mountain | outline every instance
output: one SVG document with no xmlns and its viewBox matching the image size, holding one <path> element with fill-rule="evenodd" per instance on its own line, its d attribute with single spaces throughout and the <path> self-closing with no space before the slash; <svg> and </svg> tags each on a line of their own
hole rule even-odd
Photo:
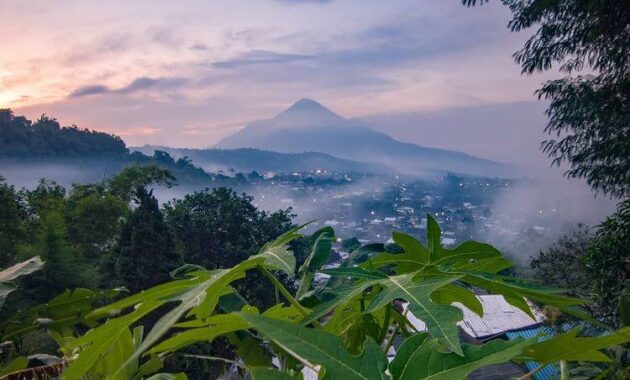
<svg viewBox="0 0 630 380">
<path fill-rule="evenodd" d="M 271 119 L 251 123 L 241 130 L 221 140 L 215 147 L 224 149 L 253 148 L 288 153 L 319 152 L 345 159 L 362 162 L 374 162 L 383 164 L 398 172 L 409 174 L 422 174 L 440 172 L 453 172 L 485 176 L 509 176 L 514 174 L 514 168 L 503 164 L 469 155 L 461 152 L 420 146 L 415 144 L 398 141 L 383 133 L 375 131 L 360 122 L 346 119 L 311 99 L 301 99 L 286 110 Z"/>
<path fill-rule="evenodd" d="M 282 172 L 313 171 L 319 169 L 324 169 L 331 172 L 348 172 L 365 173 L 384 172 L 388 169 L 380 164 L 358 162 L 337 158 L 327 154 L 314 152 L 300 153 L 281 153 L 250 148 L 230 149 L 196 149 L 174 148 L 160 146 L 147 145 L 140 147 L 130 148 L 146 155 L 153 155 L 156 150 L 163 150 L 175 158 L 187 157 L 196 165 L 210 171 L 234 169 L 239 172 L 249 172 L 253 171 L 266 172 Z"/>
</svg>

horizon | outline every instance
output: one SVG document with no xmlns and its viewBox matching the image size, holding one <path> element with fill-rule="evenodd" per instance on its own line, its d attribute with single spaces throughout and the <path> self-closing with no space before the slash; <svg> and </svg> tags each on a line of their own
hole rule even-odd
<svg viewBox="0 0 630 380">
<path fill-rule="evenodd" d="M 510 55 L 519 48 L 528 33 L 511 33 L 505 28 L 510 15 L 503 5 L 491 3 L 477 9 L 464 8 L 459 2 L 443 2 L 427 7 L 422 4 L 365 2 L 360 8 L 345 0 L 311 1 L 267 0 L 241 5 L 224 2 L 181 5 L 114 2 L 87 7 L 71 2 L 63 4 L 5 2 L 0 7 L 0 32 L 5 53 L 0 59 L 0 106 L 33 119 L 44 113 L 63 124 L 104 131 L 121 136 L 130 147 L 147 144 L 194 148 L 208 148 L 254 121 L 271 118 L 301 98 L 312 98 L 348 119 L 356 119 L 399 140 L 424 146 L 460 151 L 480 157 L 512 164 L 531 163 L 532 156 L 541 164 L 549 164 L 537 148 L 543 139 L 544 114 L 533 93 L 545 75 L 523 76 Z M 473 138 L 460 141 L 450 138 L 453 132 Z M 448 133 L 441 133 L 441 125 L 449 125 Z M 479 138 L 496 144 L 479 144 Z M 30 25 L 26 34 L 20 26 Z M 515 122 L 513 112 L 520 114 Z"/>
</svg>

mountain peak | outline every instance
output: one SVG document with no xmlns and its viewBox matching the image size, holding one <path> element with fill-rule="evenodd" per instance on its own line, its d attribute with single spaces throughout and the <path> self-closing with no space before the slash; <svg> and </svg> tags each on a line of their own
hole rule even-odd
<svg viewBox="0 0 630 380">
<path fill-rule="evenodd" d="M 325 107 L 318 102 L 312 99 L 308 98 L 303 98 L 301 99 L 300 99 L 292 105 L 289 109 L 319 109 L 324 108 L 325 110 Z"/>
<path fill-rule="evenodd" d="M 307 98 L 302 98 L 296 102 L 278 116 L 304 115 L 305 116 L 307 115 L 311 117 L 316 116 L 323 116 L 339 118 L 339 116 L 318 102 L 314 100 Z"/>
</svg>

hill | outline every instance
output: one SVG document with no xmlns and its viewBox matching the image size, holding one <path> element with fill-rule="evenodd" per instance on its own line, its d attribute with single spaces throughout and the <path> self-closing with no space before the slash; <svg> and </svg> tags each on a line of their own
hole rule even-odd
<svg viewBox="0 0 630 380">
<path fill-rule="evenodd" d="M 254 148 L 287 153 L 320 152 L 344 159 L 362 162 L 375 162 L 386 165 L 399 172 L 409 174 L 422 174 L 440 172 L 454 172 L 485 176 L 508 176 L 514 173 L 514 168 L 503 164 L 469 155 L 461 152 L 420 146 L 415 144 L 398 141 L 383 133 L 375 131 L 360 122 L 345 119 L 313 100 L 303 98 L 272 119 L 251 123 L 241 130 L 221 140 L 215 147 L 225 149 Z"/>
<path fill-rule="evenodd" d="M 370 173 L 385 172 L 387 168 L 379 164 L 364 163 L 338 158 L 327 154 L 315 152 L 297 153 L 281 153 L 251 148 L 229 149 L 194 149 L 172 148 L 160 146 L 144 145 L 146 146 L 130 148 L 146 155 L 153 155 L 156 150 L 164 151 L 176 158 L 186 157 L 199 166 L 208 171 L 213 171 L 234 169 L 235 171 L 246 172 L 256 171 L 261 172 L 296 172 L 322 170 L 326 170 L 330 172 L 341 172 Z"/>
</svg>

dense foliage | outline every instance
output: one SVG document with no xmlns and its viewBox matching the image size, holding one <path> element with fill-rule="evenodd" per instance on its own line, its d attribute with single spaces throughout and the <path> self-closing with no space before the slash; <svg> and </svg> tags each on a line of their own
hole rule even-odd
<svg viewBox="0 0 630 380">
<path fill-rule="evenodd" d="M 5 109 L 0 109 L 0 156 L 26 157 L 31 158 L 45 156 L 73 156 L 82 157 L 98 155 L 109 155 L 122 157 L 128 154 L 125 144 L 119 137 L 104 133 L 76 127 L 61 127 L 57 120 L 43 115 L 34 123 L 22 116 L 15 116 L 11 110 Z"/>
<path fill-rule="evenodd" d="M 630 183 L 630 3 L 625 1 L 561 0 L 501 0 L 513 12 L 509 27 L 514 32 L 536 27 L 535 32 L 526 42 L 523 48 L 514 54 L 515 61 L 521 65 L 523 72 L 529 74 L 554 68 L 569 75 L 563 78 L 545 82 L 537 95 L 550 101 L 547 111 L 549 121 L 545 130 L 554 138 L 543 142 L 543 148 L 558 166 L 565 162 L 571 166 L 566 175 L 572 177 L 585 178 L 596 191 L 621 197 L 629 195 Z M 462 0 L 464 4 L 473 5 L 487 0 Z M 589 74 L 580 74 L 583 70 Z"/>
<path fill-rule="evenodd" d="M 427 246 L 407 234 L 394 233 L 393 238 L 401 253 L 385 252 L 383 245 L 374 244 L 358 248 L 336 269 L 321 270 L 331 250 L 334 233 L 329 227 L 316 233 L 311 253 L 299 271 L 302 284 L 296 295 L 288 291 L 273 273 L 295 274 L 296 260 L 287 245 L 301 236 L 297 227 L 264 245 L 259 252 L 230 268 L 213 270 L 187 265 L 172 272 L 173 280 L 99 307 L 100 294 L 84 289 L 65 292 L 43 306 L 32 309 L 22 319 L 14 318 L 3 324 L 1 332 L 4 339 L 14 339 L 34 330 L 45 329 L 55 339 L 63 356 L 58 363 L 45 367 L 55 376 L 61 367 L 63 379 L 96 378 L 187 378 L 184 374 L 158 374 L 167 358 L 177 356 L 189 346 L 226 336 L 236 356 L 228 358 L 204 354 L 193 355 L 198 359 L 221 362 L 234 374 L 249 375 L 255 380 L 301 378 L 304 369 L 318 373 L 322 379 L 460 379 L 477 369 L 511 360 L 535 360 L 542 365 L 558 362 L 610 362 L 610 357 L 602 350 L 630 341 L 630 329 L 624 328 L 600 337 L 580 337 L 578 328 L 542 342 L 536 339 L 494 340 L 482 345 L 461 344 L 456 323 L 463 318 L 462 310 L 451 305 L 457 301 L 480 315 L 484 310 L 472 291 L 474 287 L 502 294 L 508 302 L 527 313 L 532 313 L 526 298 L 570 312 L 581 300 L 564 296 L 555 291 L 501 276 L 499 272 L 511 266 L 495 248 L 470 240 L 453 249 L 442 248 L 438 223 L 429 216 Z M 278 292 L 285 301 L 261 311 L 251 305 L 230 285 L 254 273 L 258 273 Z M 400 300 L 407 302 L 409 311 L 426 322 L 427 332 L 415 331 L 406 318 L 407 312 L 398 307 Z M 390 363 L 386 354 L 397 336 L 404 340 Z M 148 318 L 163 308 L 159 319 L 146 331 L 142 326 Z M 12 371 L 23 371 L 26 362 L 18 358 L 8 363 Z M 312 282 L 314 273 L 321 271 L 332 277 L 323 283 Z"/>
</svg>

